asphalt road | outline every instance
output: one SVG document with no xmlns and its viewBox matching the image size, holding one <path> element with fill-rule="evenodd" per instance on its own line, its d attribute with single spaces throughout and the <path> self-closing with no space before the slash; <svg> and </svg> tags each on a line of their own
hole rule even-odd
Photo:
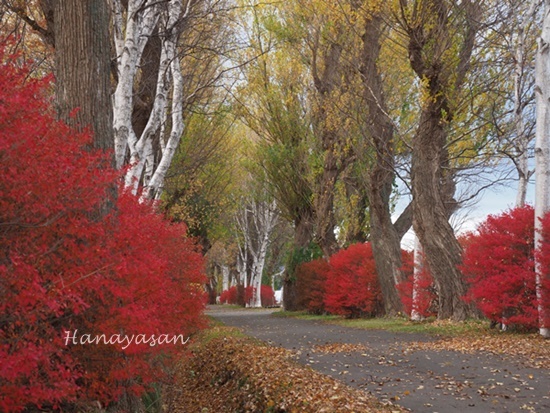
<svg viewBox="0 0 550 413">
<path fill-rule="evenodd" d="M 230 310 L 216 306 L 209 309 L 208 314 L 229 326 L 239 327 L 247 334 L 275 346 L 280 346 L 292 351 L 297 361 L 322 373 L 330 375 L 351 386 L 363 389 L 381 400 L 389 400 L 414 412 L 439 413 L 463 412 L 467 413 L 550 412 L 550 370 L 528 367 L 519 360 L 507 359 L 486 353 L 468 354 L 451 351 L 414 351 L 409 348 L 411 342 L 420 341 L 429 342 L 434 339 L 427 335 L 355 329 L 307 320 L 271 316 L 274 310 Z"/>
</svg>

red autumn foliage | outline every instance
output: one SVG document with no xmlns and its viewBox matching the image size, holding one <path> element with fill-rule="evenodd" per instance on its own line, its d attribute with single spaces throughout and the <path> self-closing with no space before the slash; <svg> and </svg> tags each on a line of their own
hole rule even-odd
<svg viewBox="0 0 550 413">
<path fill-rule="evenodd" d="M 0 191 L 0 292 L 0 412 L 16 412 L 26 409 L 55 409 L 62 405 L 86 405 L 98 400 L 105 405 L 115 400 L 124 392 L 139 394 L 163 372 L 161 360 L 169 361 L 169 355 L 183 348 L 169 345 L 155 346 L 134 344 L 124 349 L 117 345 L 75 345 L 66 340 L 67 334 L 91 334 L 158 335 L 163 334 L 188 336 L 203 325 L 201 313 L 204 306 L 202 258 L 192 241 L 185 237 L 185 227 L 166 222 L 149 205 L 140 205 L 133 196 L 121 193 L 112 198 L 118 173 L 110 167 L 110 159 L 101 152 L 86 150 L 91 142 L 89 134 L 76 132 L 55 118 L 45 94 L 49 82 L 31 80 L 26 70 L 18 68 L 13 59 L 0 51 Z M 100 213 L 108 200 L 112 206 L 109 213 Z"/>
<path fill-rule="evenodd" d="M 296 289 L 298 297 L 298 304 L 299 308 L 304 308 L 309 312 L 313 314 L 322 314 L 325 310 L 324 300 L 325 298 L 325 285 L 329 268 L 329 263 L 323 259 L 317 259 L 312 261 L 302 263 L 295 269 L 296 281 Z"/>
<path fill-rule="evenodd" d="M 348 317 L 356 317 L 366 315 L 374 315 L 380 308 L 382 299 L 372 251 L 371 244 L 353 244 L 346 249 L 332 255 L 329 262 L 330 268 L 327 274 L 324 303 L 327 311 Z"/>
<path fill-rule="evenodd" d="M 401 300 L 403 304 L 405 312 L 410 316 L 412 315 L 413 306 L 418 314 L 422 317 L 429 317 L 435 315 L 434 307 L 434 303 L 437 299 L 437 295 L 435 289 L 433 279 L 425 262 L 422 269 L 417 276 L 415 286 L 414 269 L 414 257 L 412 252 L 402 251 L 403 272 L 407 279 L 396 286 L 399 292 Z M 413 303 L 413 290 L 416 286 L 416 302 Z"/>
<path fill-rule="evenodd" d="M 220 295 L 220 303 L 223 304 L 237 304 L 237 294 L 238 296 L 237 287 L 233 286 L 228 289 L 229 290 L 224 290 Z"/>
<path fill-rule="evenodd" d="M 253 299 L 254 291 L 255 290 L 252 286 L 248 286 L 244 288 L 244 299 L 245 305 L 250 305 Z"/>
<path fill-rule="evenodd" d="M 220 303 L 223 304 L 246 305 L 244 304 L 252 302 L 254 289 L 251 285 L 245 288 L 242 285 L 230 287 L 228 290 L 224 290 L 220 295 Z M 270 286 L 262 285 L 260 293 L 261 295 L 262 306 L 275 306 L 275 297 L 273 289 Z"/>
<path fill-rule="evenodd" d="M 486 317 L 493 321 L 525 328 L 535 328 L 538 323 L 538 314 L 536 302 L 534 263 L 534 211 L 531 205 L 511 210 L 496 216 L 490 216 L 477 229 L 477 233 L 471 234 L 465 243 L 462 270 L 470 286 L 467 300 L 473 300 Z"/>
<path fill-rule="evenodd" d="M 262 285 L 261 288 L 260 295 L 261 293 L 261 298 L 262 306 L 265 307 L 272 307 L 276 305 L 275 296 L 275 295 L 274 291 L 272 287 L 268 285 Z"/>
</svg>

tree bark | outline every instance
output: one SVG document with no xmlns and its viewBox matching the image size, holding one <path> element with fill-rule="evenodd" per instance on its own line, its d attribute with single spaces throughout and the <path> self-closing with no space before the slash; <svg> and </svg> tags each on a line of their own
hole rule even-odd
<svg viewBox="0 0 550 413">
<path fill-rule="evenodd" d="M 395 163 L 393 143 L 394 128 L 391 120 L 388 115 L 381 76 L 377 66 L 380 53 L 380 47 L 383 21 L 380 15 L 376 15 L 367 20 L 363 37 L 363 65 L 361 71 L 364 88 L 364 98 L 368 109 L 367 126 L 375 153 L 373 163 L 370 170 L 367 188 L 370 210 L 370 240 L 384 302 L 384 309 L 387 314 L 396 314 L 403 310 L 401 300 L 396 285 L 403 280 L 400 242 L 401 238 L 391 220 L 390 205 L 390 199 L 395 177 L 394 167 Z"/>
<path fill-rule="evenodd" d="M 461 299 L 467 291 L 466 286 L 458 266 L 461 262 L 461 248 L 455 236 L 454 231 L 449 222 L 448 208 L 445 204 L 443 190 L 444 172 L 440 166 L 447 160 L 442 159 L 443 151 L 447 136 L 444 123 L 440 116 L 442 108 L 436 102 L 428 104 L 429 108 L 422 113 L 419 126 L 415 136 L 413 145 L 412 174 L 414 229 L 422 246 L 439 294 L 439 318 L 451 318 L 462 320 L 471 315 L 468 305 Z"/>
<path fill-rule="evenodd" d="M 336 223 L 334 213 L 334 195 L 336 182 L 342 169 L 337 165 L 338 161 L 333 149 L 335 148 L 331 147 L 325 153 L 323 172 L 318 184 L 315 200 L 316 222 L 316 240 L 322 250 L 325 257 L 330 257 L 339 249 L 334 231 Z"/>
<path fill-rule="evenodd" d="M 319 107 L 315 117 L 317 130 L 321 142 L 321 146 L 324 152 L 323 171 L 316 185 L 314 201 L 316 225 L 315 232 L 315 238 L 327 259 L 338 250 L 338 246 L 335 234 L 334 199 L 335 186 L 340 173 L 349 165 L 351 154 L 343 148 L 342 142 L 345 137 L 341 136 L 341 131 L 335 130 L 335 126 L 330 124 L 328 117 L 327 109 L 335 104 L 333 93 L 342 87 L 342 65 L 341 58 L 343 47 L 335 41 L 331 41 L 323 57 L 322 66 L 322 73 L 319 73 L 319 65 L 316 58 L 319 50 L 315 50 L 311 69 L 315 87 L 319 97 Z"/>
<path fill-rule="evenodd" d="M 56 0 L 53 7 L 55 50 L 56 104 L 59 117 L 78 128 L 90 128 L 93 133 L 93 147 L 104 150 L 113 149 L 112 112 L 110 96 L 110 51 L 109 28 L 109 11 L 106 0 L 72 1 L 64 1 Z M 51 2 L 41 2 L 46 9 L 44 13 L 48 16 L 52 15 Z"/>
<path fill-rule="evenodd" d="M 541 220 L 550 210 L 550 0 L 544 0 L 544 17 L 541 34 L 538 40 L 536 59 L 535 89 L 536 93 L 536 114 L 537 120 L 535 150 L 535 173 L 536 177 L 535 184 L 535 248 L 540 248 L 543 238 L 541 233 L 542 225 Z M 550 338 L 550 310 L 545 304 L 548 300 L 548 290 L 543 287 L 544 281 L 548 282 L 549 274 L 544 272 L 541 263 L 536 261 L 536 291 L 538 303 L 539 321 L 539 332 L 543 337 Z"/>
<path fill-rule="evenodd" d="M 478 4 L 470 0 L 452 5 L 442 0 L 415 1 L 411 16 L 403 14 L 403 18 L 407 23 L 409 58 L 411 66 L 422 82 L 425 95 L 418 126 L 413 138 L 411 174 L 413 201 L 414 229 L 419 239 L 439 294 L 439 319 L 452 318 L 460 321 L 475 314 L 473 306 L 465 303 L 462 299 L 467 289 L 458 266 L 461 262 L 461 249 L 449 221 L 449 212 L 457 208 L 453 198 L 455 186 L 447 149 L 448 125 L 453 119 L 453 98 L 457 98 L 467 74 L 476 36 L 480 11 Z M 449 53 L 457 45 L 456 54 L 451 58 Z"/>
</svg>

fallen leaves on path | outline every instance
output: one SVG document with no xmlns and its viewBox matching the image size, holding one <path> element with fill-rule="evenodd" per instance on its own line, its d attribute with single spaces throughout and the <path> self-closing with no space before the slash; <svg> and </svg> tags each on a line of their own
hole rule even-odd
<svg viewBox="0 0 550 413">
<path fill-rule="evenodd" d="M 360 344 L 336 343 L 328 343 L 323 345 L 317 345 L 312 347 L 312 351 L 318 353 L 328 353 L 330 354 L 339 353 L 363 352 L 367 351 L 367 346 Z"/>
<path fill-rule="evenodd" d="M 538 368 L 550 368 L 550 342 L 537 335 L 532 335 L 522 336 L 503 333 L 501 334 L 488 334 L 472 336 L 464 336 L 451 338 L 447 338 L 432 342 L 411 343 L 407 348 L 411 350 L 449 350 L 472 354 L 472 353 L 485 352 L 513 357 L 520 360 L 526 364 Z"/>
<path fill-rule="evenodd" d="M 399 407 L 389 404 L 384 405 L 368 394 L 359 390 L 351 388 L 336 380 L 293 362 L 289 351 L 279 348 L 265 346 L 246 338 L 229 336 L 222 331 L 228 327 L 213 327 L 217 330 L 216 337 L 210 340 L 199 340 L 192 348 L 192 355 L 182 363 L 177 383 L 173 390 L 176 408 L 172 411 L 185 413 L 202 412 L 284 412 L 348 412 L 399 413 L 405 411 Z"/>
</svg>

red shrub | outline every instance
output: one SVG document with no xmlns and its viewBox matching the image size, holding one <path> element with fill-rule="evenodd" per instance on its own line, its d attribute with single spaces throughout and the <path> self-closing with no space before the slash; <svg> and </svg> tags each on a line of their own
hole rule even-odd
<svg viewBox="0 0 550 413">
<path fill-rule="evenodd" d="M 325 310 L 324 302 L 325 296 L 325 286 L 329 265 L 327 261 L 323 259 L 317 259 L 309 262 L 301 263 L 295 270 L 296 280 L 296 289 L 298 297 L 298 304 L 299 308 L 305 308 L 309 312 L 315 314 L 322 314 Z"/>
<path fill-rule="evenodd" d="M 470 286 L 469 293 L 466 299 L 474 301 L 485 315 L 493 321 L 529 328 L 537 327 L 537 312 L 535 288 L 534 261 L 534 210 L 530 205 L 522 208 L 517 208 L 497 216 L 489 216 L 486 221 L 479 226 L 476 233 L 471 235 L 465 243 L 466 247 L 464 253 L 462 269 Z"/>
<path fill-rule="evenodd" d="M 416 312 L 422 317 L 427 317 L 435 315 L 433 302 L 437 299 L 433 279 L 429 271 L 426 262 L 417 277 L 416 282 L 416 302 L 413 304 L 413 290 L 415 286 L 414 271 L 414 255 L 412 252 L 402 251 L 403 270 L 406 280 L 398 284 L 397 287 L 406 313 L 411 317 L 414 304 Z"/>
<path fill-rule="evenodd" d="M 252 302 L 254 289 L 251 285 L 245 288 L 242 286 L 232 286 L 227 290 L 223 291 L 220 295 L 220 303 L 225 304 L 229 304 L 246 305 L 244 304 Z M 263 306 L 271 306 L 275 305 L 274 293 L 271 287 L 262 285 L 261 290 L 261 298 Z"/>
<path fill-rule="evenodd" d="M 100 402 L 107 404 L 124 392 L 139 393 L 164 370 L 156 354 L 162 351 L 164 360 L 181 346 L 132 344 L 125 349 L 118 345 L 76 345 L 67 340 L 67 333 L 78 335 L 142 334 L 146 336 L 164 334 L 188 336 L 202 325 L 201 312 L 204 306 L 202 285 L 204 281 L 202 257 L 185 234 L 184 226 L 168 224 L 147 205 L 141 205 L 132 197 L 121 193 L 110 201 L 113 206 L 109 215 L 99 213 L 114 188 L 118 173 L 110 168 L 110 160 L 103 153 L 84 150 L 91 142 L 89 135 L 76 132 L 57 120 L 43 95 L 46 82 L 32 80 L 0 51 L 0 201 L 0 292 L 0 411 L 13 412 L 29 409 L 55 409 L 62 404 Z"/>
<path fill-rule="evenodd" d="M 265 307 L 272 307 L 276 305 L 274 292 L 271 286 L 266 285 L 262 285 L 260 293 L 261 293 L 261 298 L 262 306 Z"/>
<path fill-rule="evenodd" d="M 332 313 L 353 317 L 364 315 L 371 315 L 377 311 L 381 304 L 381 296 L 371 245 L 367 244 L 353 244 L 345 250 L 339 251 L 329 259 L 330 268 L 327 275 L 324 304 L 327 310 Z"/>
<path fill-rule="evenodd" d="M 253 299 L 254 290 L 255 290 L 252 286 L 248 286 L 244 288 L 244 299 L 245 305 L 250 305 Z"/>
<path fill-rule="evenodd" d="M 224 290 L 220 295 L 220 303 L 223 304 L 237 304 L 237 294 L 238 296 L 237 287 L 233 286 L 228 289 L 229 290 Z"/>
</svg>

